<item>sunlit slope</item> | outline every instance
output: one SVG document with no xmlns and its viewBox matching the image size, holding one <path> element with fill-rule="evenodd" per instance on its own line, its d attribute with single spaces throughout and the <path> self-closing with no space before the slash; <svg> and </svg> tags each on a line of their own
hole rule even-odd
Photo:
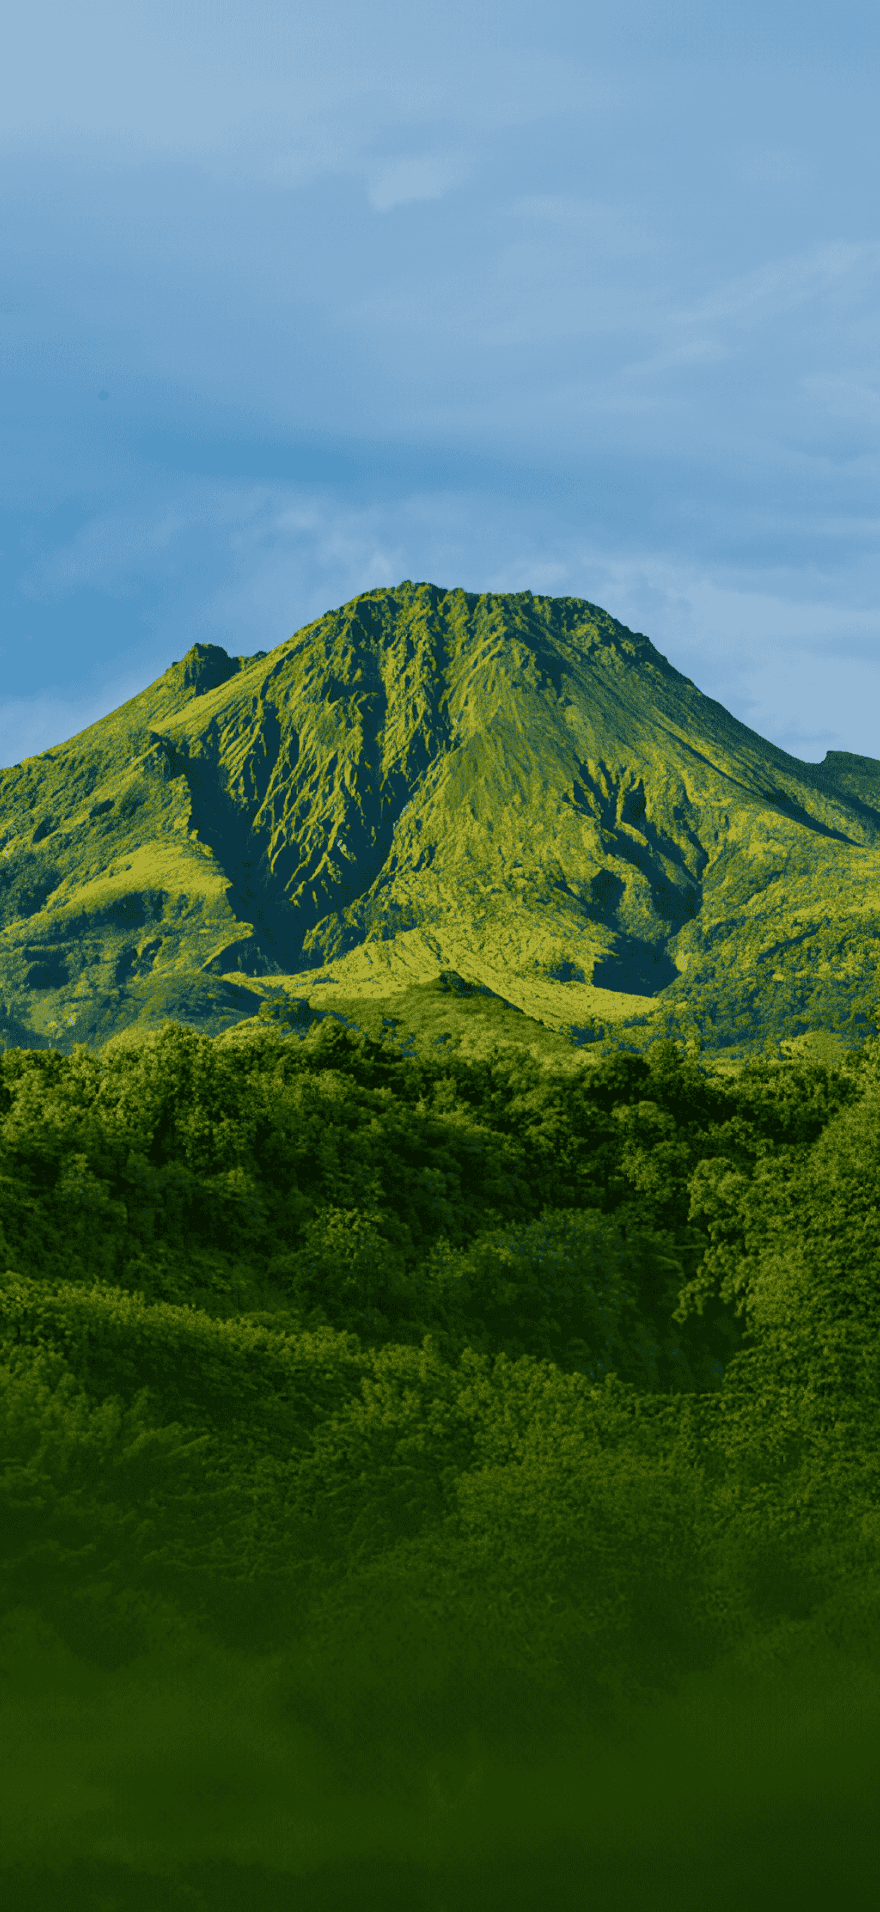
<svg viewBox="0 0 880 1912">
<path fill-rule="evenodd" d="M 805 765 L 760 739 L 673 669 L 650 642 L 583 600 L 468 593 L 408 583 L 364 594 L 255 660 L 230 659 L 218 647 L 198 646 L 137 698 L 61 747 L 2 773 L 0 983 L 7 1041 L 99 1041 L 120 1028 L 173 1015 L 216 1031 L 252 1013 L 267 985 L 290 977 L 296 993 L 386 994 L 454 969 L 556 1029 L 672 1012 L 722 1046 L 751 1041 L 764 1030 L 842 1025 L 878 997 L 876 926 L 880 917 L 880 763 L 833 752 L 822 766 Z"/>
</svg>

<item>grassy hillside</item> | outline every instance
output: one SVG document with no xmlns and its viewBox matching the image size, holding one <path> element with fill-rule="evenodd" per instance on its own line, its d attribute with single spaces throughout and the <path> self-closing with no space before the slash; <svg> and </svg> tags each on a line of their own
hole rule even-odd
<svg viewBox="0 0 880 1912">
<path fill-rule="evenodd" d="M 410 1016 L 412 991 L 451 970 L 578 1046 L 630 1025 L 635 1043 L 662 1034 L 698 1036 L 706 1050 L 733 1054 L 822 1029 L 852 1040 L 869 1027 L 880 992 L 880 763 L 833 752 L 820 767 L 801 763 L 757 737 L 671 667 L 648 641 L 583 600 L 467 593 L 408 583 L 364 594 L 256 659 L 232 659 L 216 646 L 198 646 L 137 698 L 65 744 L 5 771 L 0 779 L 0 1003 L 7 1042 L 67 1048 L 177 1019 L 215 1035 L 256 1013 L 267 992 L 358 1009 L 363 1025 Z"/>
</svg>

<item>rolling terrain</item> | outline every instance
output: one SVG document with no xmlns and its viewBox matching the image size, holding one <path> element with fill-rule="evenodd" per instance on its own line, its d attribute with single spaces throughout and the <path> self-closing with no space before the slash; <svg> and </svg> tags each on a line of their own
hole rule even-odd
<svg viewBox="0 0 880 1912">
<path fill-rule="evenodd" d="M 673 668 L 649 641 L 582 599 L 468 593 L 408 582 L 366 593 L 255 658 L 231 658 L 218 646 L 198 645 L 141 694 L 67 742 L 0 774 L 0 1029 L 7 1044 L 68 1049 L 176 1019 L 215 1035 L 253 1017 L 267 997 L 294 997 L 304 1018 L 326 1009 L 404 1035 L 411 1021 L 438 1036 L 437 1005 L 499 1000 L 506 1031 L 523 1017 L 556 1035 L 555 1050 L 625 1031 L 636 1045 L 657 1033 L 698 1037 L 706 1051 L 731 1054 L 825 1030 L 849 1042 L 868 1030 L 880 992 L 880 761 L 831 751 L 820 766 L 801 762 L 757 736 Z"/>
</svg>

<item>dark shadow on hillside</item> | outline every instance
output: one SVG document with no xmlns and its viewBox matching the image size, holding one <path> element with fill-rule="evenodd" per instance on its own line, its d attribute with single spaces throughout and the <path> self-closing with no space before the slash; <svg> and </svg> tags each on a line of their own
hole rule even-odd
<svg viewBox="0 0 880 1912">
<path fill-rule="evenodd" d="M 6 927 L 18 921 L 26 920 L 40 912 L 49 897 L 62 881 L 62 871 L 44 855 L 25 849 L 13 857 L 4 857 L 0 862 L 0 927 Z"/>
<path fill-rule="evenodd" d="M 880 761 L 854 753 L 838 751 L 828 751 L 822 763 L 804 765 L 810 780 L 822 792 L 846 804 L 874 834 L 880 825 Z"/>
<path fill-rule="evenodd" d="M 209 846 L 230 882 L 228 901 L 237 921 L 253 925 L 252 937 L 231 939 L 229 947 L 209 965 L 214 972 L 236 968 L 253 975 L 280 974 L 296 967 L 301 945 L 297 914 L 274 886 L 268 860 L 269 836 L 252 828 L 247 813 L 239 809 L 224 790 L 215 765 L 204 760 L 192 761 L 181 752 L 178 759 L 179 768 L 186 776 L 190 791 L 192 823 L 202 841 Z"/>
<path fill-rule="evenodd" d="M 613 864 L 637 871 L 649 885 L 654 913 L 675 934 L 698 915 L 702 905 L 701 881 L 709 856 L 693 832 L 682 826 L 682 840 L 678 842 L 648 816 L 648 797 L 642 778 L 625 785 L 600 763 L 597 778 L 581 765 L 568 802 L 582 815 L 600 824 L 608 856 Z M 624 900 L 625 884 L 623 875 L 606 867 L 594 875 L 590 887 L 590 901 L 610 928 L 620 927 L 613 919 Z"/>
<path fill-rule="evenodd" d="M 621 938 L 618 949 L 594 966 L 591 980 L 593 986 L 621 993 L 654 996 L 665 990 L 679 975 L 676 965 L 665 950 L 633 939 L 626 941 Z"/>
<path fill-rule="evenodd" d="M 857 848 L 858 839 L 825 824 L 814 816 L 788 792 L 777 788 L 771 788 L 766 792 L 765 799 L 769 806 L 814 834 L 823 837 Z"/>
<path fill-rule="evenodd" d="M 246 988 L 197 971 L 166 977 L 155 983 L 143 982 L 98 998 L 84 1006 L 76 1022 L 55 1045 L 67 1054 L 77 1042 L 98 1045 L 135 1026 L 144 1033 L 157 1030 L 170 1021 L 214 1037 L 239 1022 L 252 1018 L 258 1012 L 262 999 Z"/>
<path fill-rule="evenodd" d="M 312 832 L 308 846 L 297 826 L 296 789 L 303 776 L 299 761 L 300 740 L 291 725 L 282 726 L 271 706 L 261 712 L 259 748 L 251 751 L 246 764 L 247 793 L 231 797 L 219 766 L 204 757 L 190 758 L 185 744 L 176 751 L 176 771 L 185 775 L 190 789 L 192 821 L 201 839 L 209 845 L 230 882 L 229 903 L 238 919 L 253 924 L 253 944 L 236 950 L 236 964 L 252 974 L 284 973 L 320 965 L 358 945 L 386 906 L 368 895 L 390 856 L 397 824 L 422 775 L 448 739 L 449 721 L 444 712 L 428 725 L 427 734 L 411 737 L 402 763 L 386 774 L 378 788 L 373 785 L 369 766 L 379 753 L 378 740 L 387 712 L 387 697 L 379 673 L 365 671 L 365 687 L 358 697 L 358 719 L 363 731 L 363 774 L 352 784 L 339 776 L 335 759 L 327 767 L 328 783 L 332 784 L 334 852 L 328 861 L 326 831 Z M 330 705 L 349 694 L 352 686 L 329 679 L 325 699 Z M 391 934 L 413 924 L 399 921 L 393 904 Z M 221 955 L 212 967 L 231 967 Z"/>
<path fill-rule="evenodd" d="M 816 835 L 857 847 L 858 840 L 824 823 L 810 812 L 790 791 L 770 782 L 762 789 L 733 775 L 729 769 L 721 773 L 734 787 L 743 791 L 748 801 L 762 803 Z M 835 780 L 833 768 L 808 763 L 795 759 L 799 780 L 843 801 L 876 827 L 877 818 L 866 805 L 842 790 Z M 678 743 L 690 756 L 717 773 L 717 766 L 711 757 L 675 733 L 668 733 L 675 736 Z M 721 705 L 714 706 L 730 724 L 730 714 Z M 666 726 L 658 722 L 658 730 L 665 730 Z M 830 756 L 844 753 L 826 753 Z"/>
<path fill-rule="evenodd" d="M 487 997 L 501 1004 L 504 1008 L 515 1009 L 517 1013 L 523 1013 L 518 1007 L 502 997 L 485 985 L 466 981 L 456 972 L 452 970 L 440 971 L 434 990 L 438 988 L 442 994 L 453 995 L 460 998 Z"/>
</svg>

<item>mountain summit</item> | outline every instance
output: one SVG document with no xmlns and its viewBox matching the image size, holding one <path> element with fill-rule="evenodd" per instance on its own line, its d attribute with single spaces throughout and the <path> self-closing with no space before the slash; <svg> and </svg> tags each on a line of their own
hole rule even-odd
<svg viewBox="0 0 880 1912">
<path fill-rule="evenodd" d="M 877 971 L 880 888 L 880 762 L 833 751 L 821 766 L 803 763 L 755 735 L 674 669 L 649 641 L 585 600 L 450 590 L 409 582 L 364 593 L 267 653 L 232 659 L 217 645 L 197 645 L 143 693 L 69 741 L 0 774 L 0 989 L 6 1041 L 67 1046 L 173 1016 L 213 1032 L 254 1013 L 267 988 L 388 993 L 450 969 L 560 1030 L 649 1016 L 652 1027 L 698 1031 L 709 1047 L 748 1047 L 758 1033 L 855 1026 L 880 995 Z"/>
</svg>

